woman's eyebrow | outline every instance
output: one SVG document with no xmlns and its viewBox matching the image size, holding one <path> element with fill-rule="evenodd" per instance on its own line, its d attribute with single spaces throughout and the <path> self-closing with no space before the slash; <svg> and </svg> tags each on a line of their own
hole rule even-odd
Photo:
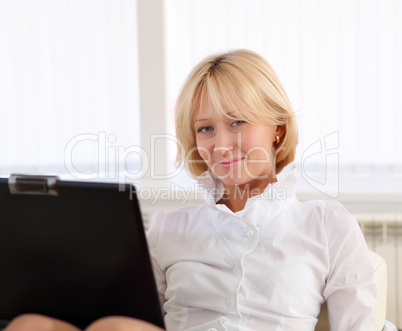
<svg viewBox="0 0 402 331">
<path fill-rule="evenodd" d="M 204 119 L 206 118 L 202 119 L 196 119 L 195 118 L 194 123 L 196 122 L 203 121 L 208 121 L 208 119 Z"/>
</svg>

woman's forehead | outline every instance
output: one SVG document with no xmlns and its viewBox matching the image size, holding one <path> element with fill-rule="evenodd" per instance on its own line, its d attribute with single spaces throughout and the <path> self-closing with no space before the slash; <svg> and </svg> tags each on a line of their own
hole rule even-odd
<svg viewBox="0 0 402 331">
<path fill-rule="evenodd" d="M 237 105 L 230 103 L 224 101 L 228 100 L 227 96 L 217 95 L 216 94 L 212 96 L 205 90 L 200 97 L 193 115 L 193 121 L 202 119 L 215 118 L 237 118 L 241 113 L 237 110 L 246 108 L 241 105 Z"/>
<path fill-rule="evenodd" d="M 239 117 L 239 113 L 238 115 L 237 112 L 227 109 L 223 107 L 219 109 L 216 108 L 213 104 L 209 103 L 205 103 L 197 109 L 194 114 L 193 119 L 194 122 L 210 120 L 221 120 L 231 118 L 235 118 Z"/>
</svg>

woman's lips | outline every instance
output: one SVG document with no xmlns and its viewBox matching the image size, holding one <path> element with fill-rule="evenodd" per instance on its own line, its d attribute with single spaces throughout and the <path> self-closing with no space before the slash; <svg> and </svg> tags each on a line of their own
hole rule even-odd
<svg viewBox="0 0 402 331">
<path fill-rule="evenodd" d="M 219 167 L 226 168 L 230 168 L 236 166 L 244 160 L 244 156 L 243 158 L 230 159 L 226 159 L 218 161 L 217 160 L 217 164 Z"/>
</svg>

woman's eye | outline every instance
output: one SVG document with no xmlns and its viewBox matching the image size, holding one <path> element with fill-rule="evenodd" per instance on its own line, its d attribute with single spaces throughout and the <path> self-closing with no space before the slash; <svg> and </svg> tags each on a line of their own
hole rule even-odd
<svg viewBox="0 0 402 331">
<path fill-rule="evenodd" d="M 203 133 L 210 132 L 212 129 L 212 127 L 206 126 L 204 127 L 199 127 L 201 128 L 197 129 L 197 132 Z"/>
<path fill-rule="evenodd" d="M 246 122 L 242 120 L 238 120 L 236 121 L 235 121 L 231 124 L 234 126 L 238 126 Z"/>
</svg>

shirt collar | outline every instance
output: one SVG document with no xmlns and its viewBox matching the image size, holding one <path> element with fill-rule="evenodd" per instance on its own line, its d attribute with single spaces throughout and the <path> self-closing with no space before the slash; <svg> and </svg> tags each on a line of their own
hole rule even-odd
<svg viewBox="0 0 402 331">
<path fill-rule="evenodd" d="M 293 166 L 292 170 L 283 176 L 279 178 L 277 182 L 271 183 L 266 187 L 262 194 L 251 197 L 247 201 L 244 209 L 246 209 L 255 201 L 261 200 L 268 201 L 274 201 L 283 202 L 287 200 L 295 198 L 295 189 L 297 178 L 297 170 L 296 166 Z M 204 189 L 204 199 L 207 204 L 214 205 L 221 199 L 225 191 L 222 182 L 217 178 L 208 170 L 201 175 L 198 179 L 198 185 Z"/>
</svg>

